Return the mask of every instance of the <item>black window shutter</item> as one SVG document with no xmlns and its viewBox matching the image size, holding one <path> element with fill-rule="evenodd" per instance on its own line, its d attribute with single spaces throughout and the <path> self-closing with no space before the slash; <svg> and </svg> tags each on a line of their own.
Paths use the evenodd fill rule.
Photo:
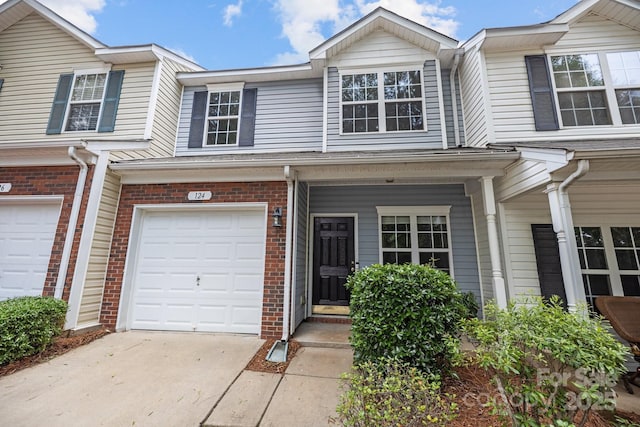
<svg viewBox="0 0 640 427">
<path fill-rule="evenodd" d="M 207 91 L 194 92 L 194 94 L 188 144 L 188 148 L 199 148 L 203 146 L 204 131 L 206 116 L 208 93 Z"/>
<path fill-rule="evenodd" d="M 255 125 L 257 97 L 257 88 L 243 89 L 239 137 L 239 146 L 253 146 L 254 144 Z"/>
<path fill-rule="evenodd" d="M 555 105 L 553 89 L 546 56 L 544 55 L 536 55 L 534 56 L 525 56 L 531 97 L 535 123 L 535 127 L 537 131 L 547 131 L 559 129 L 559 125 Z"/>
<path fill-rule="evenodd" d="M 0 79 L 0 89 L 1 91 L 4 81 L 4 79 Z"/>
<path fill-rule="evenodd" d="M 73 80 L 74 74 L 64 74 L 60 75 L 51 110 L 48 124 L 46 134 L 60 134 L 64 125 L 64 118 L 68 100 Z"/>
<path fill-rule="evenodd" d="M 124 70 L 109 71 L 109 74 L 105 94 L 100 122 L 98 128 L 98 132 L 114 132 L 117 111 L 124 74 Z"/>
<path fill-rule="evenodd" d="M 548 224 L 531 224 L 537 267 L 542 296 L 547 299 L 554 295 L 560 296 L 566 309 L 566 296 L 562 273 L 557 237 L 552 225 Z"/>
</svg>

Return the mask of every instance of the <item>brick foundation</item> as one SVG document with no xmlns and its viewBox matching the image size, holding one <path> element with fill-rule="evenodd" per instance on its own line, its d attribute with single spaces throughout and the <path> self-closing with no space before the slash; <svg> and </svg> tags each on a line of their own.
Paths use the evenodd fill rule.
<svg viewBox="0 0 640 427">
<path fill-rule="evenodd" d="M 0 182 L 8 182 L 12 184 L 11 191 L 0 196 L 62 196 L 63 200 L 61 211 L 56 230 L 43 291 L 44 296 L 53 296 L 59 271 L 66 234 L 79 172 L 79 166 L 57 166 L 55 167 L 10 167 L 0 168 Z M 93 173 L 93 167 L 89 167 L 80 213 L 78 220 L 69 264 L 66 277 L 63 295 L 63 299 L 68 300 L 72 278 L 74 272 L 77 255 Z"/>
<path fill-rule="evenodd" d="M 101 323 L 111 328 L 115 328 L 123 281 L 124 267 L 128 246 L 134 205 L 151 204 L 174 204 L 178 203 L 191 204 L 224 203 L 268 203 L 268 211 L 272 212 L 276 206 L 283 207 L 283 227 L 276 228 L 267 223 L 267 227 L 262 320 L 261 338 L 280 338 L 282 333 L 284 286 L 286 228 L 287 182 L 251 182 L 249 183 L 219 183 L 123 185 L 120 200 L 110 255 L 101 314 Z M 212 191 L 211 201 L 187 201 L 188 191 Z"/>
</svg>

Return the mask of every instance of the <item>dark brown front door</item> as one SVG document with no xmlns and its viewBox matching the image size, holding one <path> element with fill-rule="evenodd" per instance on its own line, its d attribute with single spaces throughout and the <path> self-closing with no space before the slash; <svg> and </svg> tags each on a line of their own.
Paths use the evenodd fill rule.
<svg viewBox="0 0 640 427">
<path fill-rule="evenodd" d="M 355 266 L 354 233 L 354 217 L 323 217 L 314 219 L 313 284 L 313 312 L 329 314 L 348 314 L 349 294 L 344 285 L 348 276 L 353 270 Z"/>
</svg>

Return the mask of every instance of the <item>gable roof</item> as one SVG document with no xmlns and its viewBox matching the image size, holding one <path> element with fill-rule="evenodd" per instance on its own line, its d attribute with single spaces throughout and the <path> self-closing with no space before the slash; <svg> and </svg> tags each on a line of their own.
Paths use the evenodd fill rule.
<svg viewBox="0 0 640 427">
<path fill-rule="evenodd" d="M 593 13 L 640 32 L 640 3 L 636 0 L 583 0 L 578 3 L 549 22 L 550 24 L 561 23 L 571 24 L 581 19 L 589 13 Z"/>
<path fill-rule="evenodd" d="M 331 58 L 376 30 L 381 29 L 426 50 L 437 53 L 444 49 L 455 49 L 458 45 L 458 41 L 422 25 L 398 15 L 379 6 L 373 11 L 313 49 L 309 54 L 311 61 Z"/>
<path fill-rule="evenodd" d="M 94 49 L 102 48 L 106 46 L 85 32 L 81 30 L 37 1 L 35 0 L 10 0 L 0 6 L 0 32 L 13 25 L 35 11 L 45 19 L 88 47 Z"/>
<path fill-rule="evenodd" d="M 486 51 L 500 51 L 517 49 L 536 48 L 554 44 L 569 31 L 570 26 L 589 14 L 595 14 L 640 32 L 640 3 L 636 0 L 583 0 L 550 21 L 535 25 L 483 29 L 462 45 L 466 48 L 477 46 Z"/>
<path fill-rule="evenodd" d="M 189 68 L 200 71 L 205 68 L 166 49 L 154 44 L 139 46 L 133 46 L 111 47 L 104 44 L 43 5 L 36 0 L 9 0 L 0 6 L 0 33 L 32 13 L 36 13 L 43 18 L 84 45 L 93 50 L 97 57 L 106 62 L 117 64 L 155 61 L 166 57 L 184 65 Z"/>
</svg>

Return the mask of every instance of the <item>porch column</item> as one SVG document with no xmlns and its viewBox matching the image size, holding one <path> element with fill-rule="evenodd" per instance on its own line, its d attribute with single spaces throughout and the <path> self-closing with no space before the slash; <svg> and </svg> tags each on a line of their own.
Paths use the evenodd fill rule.
<svg viewBox="0 0 640 427">
<path fill-rule="evenodd" d="M 482 177 L 479 181 L 481 182 L 484 208 L 484 213 L 486 217 L 488 234 L 488 239 L 492 273 L 492 281 L 494 297 L 499 308 L 505 308 L 507 305 L 507 299 L 505 283 L 501 265 L 500 247 L 498 229 L 497 231 L 496 209 L 493 182 L 493 177 Z"/>
<path fill-rule="evenodd" d="M 553 182 L 547 185 L 546 192 L 548 196 L 553 228 L 557 236 L 561 267 L 567 301 L 567 306 L 570 311 L 576 311 L 576 303 L 586 301 L 584 290 L 576 242 L 574 236 L 574 228 L 571 209 L 568 193 L 561 191 L 561 183 Z"/>
</svg>

